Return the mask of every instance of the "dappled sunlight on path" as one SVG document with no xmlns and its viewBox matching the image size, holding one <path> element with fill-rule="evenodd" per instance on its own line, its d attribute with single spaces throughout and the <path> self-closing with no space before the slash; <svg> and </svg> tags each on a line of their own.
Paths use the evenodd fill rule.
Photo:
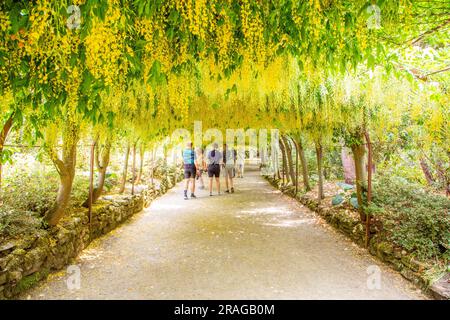
<svg viewBox="0 0 450 320">
<path fill-rule="evenodd" d="M 236 179 L 236 193 L 210 196 L 206 190 L 197 190 L 198 199 L 182 200 L 182 184 L 178 185 L 124 225 L 111 233 L 93 242 L 75 262 L 81 266 L 81 289 L 71 291 L 67 289 L 65 272 L 61 272 L 23 296 L 35 299 L 248 299 L 349 299 L 357 298 L 372 299 L 378 298 L 395 299 L 424 298 L 399 275 L 376 261 L 364 251 L 327 226 L 311 211 L 294 200 L 275 190 L 254 171 L 249 171 L 245 179 Z M 370 289 L 367 285 L 367 268 L 372 265 L 379 265 L 381 272 L 381 289 Z"/>
</svg>

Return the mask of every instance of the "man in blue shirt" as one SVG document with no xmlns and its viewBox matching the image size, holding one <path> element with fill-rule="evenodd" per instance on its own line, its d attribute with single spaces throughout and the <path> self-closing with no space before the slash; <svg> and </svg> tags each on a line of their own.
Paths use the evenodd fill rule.
<svg viewBox="0 0 450 320">
<path fill-rule="evenodd" d="M 195 165 L 196 159 L 196 155 L 192 145 L 192 142 L 188 142 L 186 147 L 183 151 L 183 155 L 184 175 L 185 180 L 184 199 L 188 201 L 188 196 L 187 194 L 189 186 L 190 181 L 192 186 L 191 189 L 191 198 L 196 198 L 195 193 L 194 195 L 195 189 L 195 179 L 197 170 Z"/>
</svg>

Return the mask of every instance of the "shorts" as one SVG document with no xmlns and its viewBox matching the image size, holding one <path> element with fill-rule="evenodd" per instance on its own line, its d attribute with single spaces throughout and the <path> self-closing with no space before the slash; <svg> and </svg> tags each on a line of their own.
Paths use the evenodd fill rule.
<svg viewBox="0 0 450 320">
<path fill-rule="evenodd" d="M 230 164 L 226 164 L 224 168 L 225 170 L 225 177 L 230 176 L 230 177 L 234 177 L 234 165 Z"/>
<path fill-rule="evenodd" d="M 196 169 L 195 165 L 189 164 L 191 165 L 185 165 L 184 168 L 184 178 L 186 179 L 195 178 L 196 176 Z"/>
<path fill-rule="evenodd" d="M 211 178 L 214 176 L 214 177 L 218 178 L 220 175 L 220 165 L 218 164 L 212 164 L 208 165 L 208 177 Z"/>
</svg>

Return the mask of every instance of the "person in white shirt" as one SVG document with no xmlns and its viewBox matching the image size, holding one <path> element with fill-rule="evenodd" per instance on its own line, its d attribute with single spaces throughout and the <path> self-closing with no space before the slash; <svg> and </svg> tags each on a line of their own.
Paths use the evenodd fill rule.
<svg viewBox="0 0 450 320">
<path fill-rule="evenodd" d="M 225 144 L 224 143 L 223 152 L 223 166 L 225 174 L 226 191 L 224 192 L 229 193 L 234 193 L 233 179 L 234 173 L 235 163 L 235 159 L 233 150 L 228 149 L 227 145 Z"/>
<path fill-rule="evenodd" d="M 237 152 L 236 159 L 236 165 L 237 177 L 239 178 L 243 178 L 244 171 L 245 155 L 245 150 L 241 149 Z"/>
<path fill-rule="evenodd" d="M 197 151 L 196 166 L 197 172 L 196 179 L 199 180 L 200 184 L 200 189 L 205 189 L 203 178 L 203 172 L 207 172 L 207 168 L 205 158 L 204 151 L 202 148 L 198 148 Z"/>
</svg>

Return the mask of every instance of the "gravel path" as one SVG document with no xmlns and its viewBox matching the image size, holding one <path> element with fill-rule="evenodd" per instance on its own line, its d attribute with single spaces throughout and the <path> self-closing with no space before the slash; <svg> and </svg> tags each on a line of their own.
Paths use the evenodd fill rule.
<svg viewBox="0 0 450 320">
<path fill-rule="evenodd" d="M 244 179 L 236 179 L 236 194 L 209 197 L 206 191 L 197 191 L 198 199 L 186 201 L 182 199 L 182 184 L 178 185 L 115 231 L 93 242 L 74 263 L 80 267 L 81 277 L 80 289 L 69 290 L 67 286 L 68 275 L 65 270 L 50 276 L 48 280 L 26 293 L 22 298 L 27 299 L 426 299 L 423 295 L 397 273 L 377 261 L 366 252 L 332 229 L 313 213 L 305 207 L 274 189 L 255 171 L 250 171 Z M 379 269 L 380 288 L 369 286 L 376 277 Z"/>
</svg>

